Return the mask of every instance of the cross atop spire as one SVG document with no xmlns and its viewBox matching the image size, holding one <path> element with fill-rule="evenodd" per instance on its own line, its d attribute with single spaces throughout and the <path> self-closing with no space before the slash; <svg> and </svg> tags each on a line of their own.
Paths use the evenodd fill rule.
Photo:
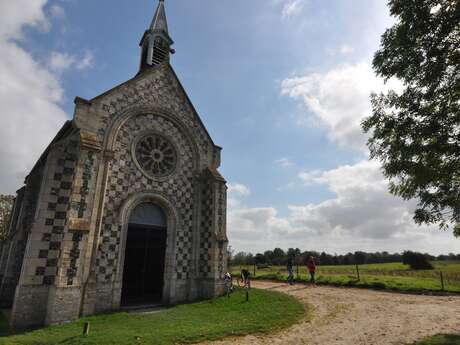
<svg viewBox="0 0 460 345">
<path fill-rule="evenodd" d="M 175 52 L 170 46 L 174 43 L 169 34 L 166 14 L 164 0 L 160 0 L 150 26 L 145 32 L 141 40 L 140 45 L 142 47 L 141 64 L 140 69 L 142 70 L 148 67 L 157 65 L 169 60 L 170 54 Z"/>
</svg>

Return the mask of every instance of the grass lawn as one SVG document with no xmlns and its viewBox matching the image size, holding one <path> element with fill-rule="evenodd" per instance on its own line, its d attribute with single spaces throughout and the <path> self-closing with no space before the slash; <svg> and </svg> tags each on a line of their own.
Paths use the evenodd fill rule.
<svg viewBox="0 0 460 345">
<path fill-rule="evenodd" d="M 411 345 L 460 345 L 460 335 L 435 335 L 437 336 L 430 337 Z"/>
<path fill-rule="evenodd" d="M 407 266 L 401 263 L 373 264 L 359 265 L 360 277 L 360 281 L 357 280 L 356 267 L 352 265 L 322 266 L 317 266 L 317 282 L 320 284 L 325 284 L 341 286 L 351 286 L 384 289 L 407 292 L 441 291 L 440 271 L 443 271 L 444 283 L 444 291 L 460 293 L 460 263 L 456 262 L 433 262 L 435 270 L 412 270 Z M 255 279 L 266 279 L 285 280 L 287 277 L 286 267 L 280 266 L 271 266 L 270 268 L 257 270 Z M 299 266 L 299 273 L 301 280 L 308 280 L 306 266 Z M 232 267 L 232 274 L 239 276 L 240 267 Z M 253 267 L 247 267 L 252 274 Z"/>
<path fill-rule="evenodd" d="M 76 322 L 64 325 L 50 327 L 15 335 L 7 335 L 6 329 L 0 330 L 0 344 L 11 345 L 38 345 L 67 344 L 78 345 L 82 344 L 105 345 L 111 344 L 124 345 L 137 344 L 165 345 L 181 343 L 193 343 L 206 340 L 213 340 L 232 335 L 242 335 L 260 332 L 265 332 L 289 326 L 304 316 L 306 312 L 302 304 L 292 297 L 278 292 L 251 289 L 249 302 L 245 302 L 245 292 L 238 289 L 229 299 L 223 297 L 208 301 L 176 306 L 154 314 L 116 313 L 84 318 Z M 91 325 L 91 331 L 89 336 L 85 337 L 81 335 L 84 321 L 89 321 Z M 5 327 L 5 322 L 0 321 L 0 326 Z"/>
</svg>

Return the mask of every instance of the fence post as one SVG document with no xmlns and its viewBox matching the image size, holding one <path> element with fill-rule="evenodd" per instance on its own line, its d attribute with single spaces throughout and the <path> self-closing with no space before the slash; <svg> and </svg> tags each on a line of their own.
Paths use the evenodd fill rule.
<svg viewBox="0 0 460 345">
<path fill-rule="evenodd" d="M 90 324 L 89 322 L 85 322 L 84 325 L 83 334 L 84 336 L 88 336 L 90 331 Z"/>
<path fill-rule="evenodd" d="M 256 264 L 254 264 L 253 271 L 254 275 L 253 273 L 254 278 L 256 275 Z"/>
<path fill-rule="evenodd" d="M 443 272 L 442 271 L 438 272 L 440 273 L 441 287 L 441 291 L 444 291 L 445 289 L 444 285 L 444 281 Z"/>
<path fill-rule="evenodd" d="M 250 301 L 249 300 L 249 291 L 246 287 L 246 302 Z"/>
<path fill-rule="evenodd" d="M 360 274 L 358 264 L 356 264 L 357 279 L 359 282 L 360 280 Z"/>
<path fill-rule="evenodd" d="M 300 281 L 299 270 L 299 264 L 297 264 L 296 270 L 297 280 Z"/>
</svg>

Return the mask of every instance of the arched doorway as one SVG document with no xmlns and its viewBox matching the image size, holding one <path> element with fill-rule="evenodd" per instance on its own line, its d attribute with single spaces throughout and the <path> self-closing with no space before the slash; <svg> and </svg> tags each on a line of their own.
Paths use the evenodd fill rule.
<svg viewBox="0 0 460 345">
<path fill-rule="evenodd" d="M 151 203 L 141 203 L 132 212 L 129 220 L 125 254 L 123 278 L 122 297 L 121 303 L 125 306 L 134 305 L 143 305 L 161 302 L 164 283 L 165 253 L 166 249 L 167 229 L 166 215 L 158 205 Z"/>
</svg>

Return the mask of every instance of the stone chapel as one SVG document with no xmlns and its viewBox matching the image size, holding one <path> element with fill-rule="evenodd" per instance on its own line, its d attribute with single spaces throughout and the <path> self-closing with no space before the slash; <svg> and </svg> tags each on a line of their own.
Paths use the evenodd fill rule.
<svg viewBox="0 0 460 345">
<path fill-rule="evenodd" d="M 226 181 L 217 170 L 220 165 L 221 147 L 215 145 L 170 64 L 173 42 L 168 31 L 164 0 L 160 0 L 152 22 L 140 40 L 141 56 L 139 72 L 130 80 L 90 100 L 76 98 L 73 120 L 66 122 L 25 179 L 25 186 L 18 190 L 7 242 L 0 249 L 0 305 L 11 308 L 11 325 L 17 327 L 56 324 L 99 313 L 117 310 L 123 307 L 178 303 L 217 296 L 223 292 L 223 279 L 227 263 L 226 211 Z"/>
</svg>

